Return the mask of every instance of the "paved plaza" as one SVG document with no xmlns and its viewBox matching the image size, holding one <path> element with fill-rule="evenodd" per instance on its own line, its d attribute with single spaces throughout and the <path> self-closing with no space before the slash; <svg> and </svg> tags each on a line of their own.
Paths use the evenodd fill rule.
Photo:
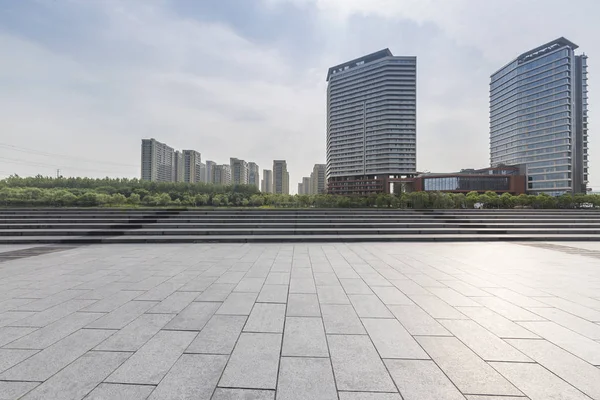
<svg viewBox="0 0 600 400">
<path fill-rule="evenodd" d="M 198 244 L 66 246 L 60 247 L 0 246 L 0 399 L 97 399 L 330 400 L 499 400 L 600 399 L 600 243 L 506 243 L 267 244 Z"/>
</svg>

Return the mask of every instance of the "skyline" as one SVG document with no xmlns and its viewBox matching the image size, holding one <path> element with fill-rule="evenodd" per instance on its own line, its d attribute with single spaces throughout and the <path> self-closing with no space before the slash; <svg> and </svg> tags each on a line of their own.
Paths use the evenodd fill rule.
<svg viewBox="0 0 600 400">
<path fill-rule="evenodd" d="M 139 140 L 151 136 L 175 148 L 193 148 L 210 160 L 226 160 L 236 154 L 266 167 L 275 159 L 287 159 L 292 191 L 314 164 L 325 161 L 325 125 L 326 71 L 330 66 L 388 47 L 397 56 L 417 56 L 417 170 L 439 172 L 489 166 L 489 76 L 522 52 L 561 36 L 574 40 L 590 57 L 590 187 L 596 191 L 600 188 L 600 167 L 595 162 L 594 127 L 600 113 L 594 101 L 597 92 L 594 62 L 600 46 L 592 39 L 600 34 L 592 19 L 600 10 L 595 1 L 579 1 L 568 11 L 552 5 L 558 1 L 487 1 L 458 1 L 262 0 L 251 3 L 240 1 L 167 1 L 129 2 L 114 0 L 93 3 L 77 0 L 61 3 L 43 0 L 0 4 L 0 49 L 12 56 L 0 65 L 0 82 L 4 83 L 0 98 L 0 176 L 37 174 L 54 175 L 58 167 L 67 175 L 139 177 Z M 17 151 L 6 144 L 66 156 L 71 159 Z M 83 162 L 74 158 L 90 158 L 101 163 Z M 510 12 L 518 5 L 520 13 Z"/>
</svg>

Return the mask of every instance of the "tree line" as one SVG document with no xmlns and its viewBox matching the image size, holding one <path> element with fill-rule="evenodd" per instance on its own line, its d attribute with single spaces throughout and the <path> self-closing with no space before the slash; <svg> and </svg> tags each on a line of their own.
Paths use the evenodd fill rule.
<svg viewBox="0 0 600 400">
<path fill-rule="evenodd" d="M 589 194 L 565 195 L 554 197 L 545 194 L 533 195 L 523 194 L 516 196 L 506 193 L 499 195 L 493 192 L 480 193 L 474 192 L 466 193 L 416 192 L 396 194 L 384 194 L 364 196 L 314 195 L 287 195 L 262 193 L 253 185 L 221 185 L 142 181 L 137 179 L 128 179 L 56 178 L 39 176 L 22 178 L 17 176 L 12 176 L 0 181 L 0 205 L 7 207 L 137 207 L 141 206 L 164 207 L 264 207 L 287 208 L 360 208 L 376 207 L 380 208 L 455 209 L 481 207 L 486 208 L 583 208 L 600 207 L 600 195 Z"/>
</svg>

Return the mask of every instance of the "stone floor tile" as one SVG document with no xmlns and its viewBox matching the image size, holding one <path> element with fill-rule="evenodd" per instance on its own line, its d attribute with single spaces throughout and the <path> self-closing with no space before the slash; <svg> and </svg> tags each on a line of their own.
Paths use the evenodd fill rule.
<svg viewBox="0 0 600 400">
<path fill-rule="evenodd" d="M 345 392 L 341 391 L 338 392 L 339 396 L 339 400 L 402 400 L 399 393 L 386 393 L 364 392 Z"/>
<path fill-rule="evenodd" d="M 323 304 L 321 308 L 323 314 L 323 318 L 326 334 L 367 334 L 358 316 L 351 305 L 329 305 Z"/>
<path fill-rule="evenodd" d="M 136 300 L 145 301 L 162 301 L 174 293 L 174 292 L 183 287 L 184 283 L 171 281 L 166 281 L 145 292 L 137 297 L 136 296 Z"/>
<path fill-rule="evenodd" d="M 451 306 L 456 307 L 474 307 L 480 306 L 480 304 L 463 295 L 459 293 L 453 289 L 446 287 L 443 288 L 439 287 L 429 288 L 428 289 L 431 293 L 438 297 Z"/>
<path fill-rule="evenodd" d="M 546 307 L 544 308 L 530 308 L 529 310 L 562 326 L 582 335 L 594 340 L 600 340 L 600 325 L 584 319 L 556 308 L 550 308 Z"/>
<path fill-rule="evenodd" d="M 366 284 L 374 290 L 375 287 L 393 287 L 392 283 L 384 277 L 378 273 L 374 272 L 372 273 L 361 273 L 361 278 L 364 280 Z"/>
<path fill-rule="evenodd" d="M 242 333 L 235 347 L 219 383 L 220 388 L 221 387 L 263 389 L 276 389 L 277 375 L 279 365 L 279 357 L 281 348 L 282 334 L 256 333 Z"/>
<path fill-rule="evenodd" d="M 4 346 L 20 338 L 32 333 L 32 332 L 36 331 L 36 328 L 22 327 L 2 327 L 0 330 L 0 347 Z"/>
<path fill-rule="evenodd" d="M 186 353 L 223 354 L 229 354 L 231 353 L 246 322 L 247 317 L 243 316 L 213 315 L 198 335 L 186 350 Z"/>
<path fill-rule="evenodd" d="M 284 272 L 270 272 L 267 276 L 267 277 L 265 281 L 265 285 L 288 285 L 290 280 L 290 273 Z"/>
<path fill-rule="evenodd" d="M 245 389 L 231 389 L 217 388 L 211 400 L 275 400 L 275 391 L 267 390 Z"/>
<path fill-rule="evenodd" d="M 323 322 L 321 318 L 309 317 L 286 317 L 285 330 L 283 339 L 282 356 L 315 357 L 329 357 Z"/>
<path fill-rule="evenodd" d="M 210 400 L 227 361 L 227 356 L 221 355 L 187 354 L 183 354 L 180 359 L 176 362 L 151 395 L 148 400 L 194 399 L 195 400 Z"/>
<path fill-rule="evenodd" d="M 256 303 L 253 308 L 243 330 L 245 332 L 281 333 L 283 333 L 284 319 L 285 321 L 286 304 L 280 304 Z"/>
<path fill-rule="evenodd" d="M 189 305 L 181 312 L 176 315 L 165 327 L 164 329 L 175 330 L 181 330 L 200 331 L 208 321 L 222 305 L 222 303 L 214 302 L 194 302 Z"/>
<path fill-rule="evenodd" d="M 198 297 L 199 293 L 197 292 L 175 292 L 169 296 L 158 304 L 147 311 L 147 313 L 175 314 L 180 312 L 191 303 L 194 299 Z"/>
<path fill-rule="evenodd" d="M 31 357 L 0 374 L 0 380 L 44 381 L 77 359 L 98 344 L 114 333 L 112 330 L 100 330 L 82 329 L 65 338 Z"/>
<path fill-rule="evenodd" d="M 392 392 L 396 389 L 383 363 L 368 336 L 360 335 L 328 335 L 327 338 L 331 355 L 335 379 L 339 390 L 346 391 L 359 391 Z"/>
<path fill-rule="evenodd" d="M 410 299 L 412 300 L 426 312 L 434 318 L 455 319 L 468 319 L 465 315 L 459 312 L 458 310 L 434 295 L 409 295 Z"/>
<path fill-rule="evenodd" d="M 256 300 L 258 293 L 244 293 L 232 292 L 227 298 L 220 308 L 217 310 L 216 314 L 239 315 L 249 315 L 252 309 L 253 305 Z"/>
<path fill-rule="evenodd" d="M 493 311 L 485 307 L 458 307 L 459 311 L 466 315 L 473 320 L 500 338 L 524 338 L 537 339 L 539 336 L 529 331 L 516 323 Z"/>
<path fill-rule="evenodd" d="M 392 318 L 393 316 L 389 310 L 379 299 L 376 295 L 372 294 L 368 295 L 350 295 L 348 296 L 358 315 L 362 318 Z"/>
<path fill-rule="evenodd" d="M 262 288 L 256 301 L 262 303 L 287 303 L 288 293 L 288 285 L 269 285 L 265 284 Z"/>
<path fill-rule="evenodd" d="M 444 336 L 451 336 L 451 334 L 438 322 L 418 306 L 399 306 L 391 305 L 389 308 L 398 321 L 404 326 L 411 335 L 421 335 Z"/>
<path fill-rule="evenodd" d="M 227 297 L 231 294 L 236 285 L 234 284 L 218 284 L 216 283 L 211 285 L 193 301 L 208 302 L 221 302 L 225 301 Z"/>
<path fill-rule="evenodd" d="M 0 327 L 2 327 L 10 325 L 14 325 L 18 326 L 17 322 L 25 318 L 36 314 L 36 312 L 22 311 L 9 311 L 0 313 Z"/>
<path fill-rule="evenodd" d="M 435 363 L 431 361 L 423 360 L 385 360 L 385 364 L 404 400 L 426 400 L 433 399 L 456 400 L 464 400 L 464 396 L 460 392 Z"/>
<path fill-rule="evenodd" d="M 289 294 L 288 299 L 287 316 L 294 316 L 317 317 L 321 316 L 321 314 L 317 296 L 316 294 Z"/>
<path fill-rule="evenodd" d="M 334 272 L 314 272 L 314 278 L 316 286 L 341 286 L 341 284 Z"/>
<path fill-rule="evenodd" d="M 403 326 L 395 319 L 376 319 L 362 318 L 362 322 L 373 342 L 381 358 L 423 359 L 429 359 L 429 357 L 421 347 Z"/>
<path fill-rule="evenodd" d="M 595 367 L 581 359 L 545 340 L 510 339 L 506 341 L 538 363 L 580 390 L 593 399 L 600 399 L 600 369 Z"/>
<path fill-rule="evenodd" d="M 475 322 L 470 320 L 440 320 L 440 323 L 446 328 L 455 336 L 485 361 L 525 362 L 531 362 L 533 361 L 522 353 Z"/>
<path fill-rule="evenodd" d="M 337 399 L 337 393 L 331 365 L 331 361 L 327 358 L 310 358 L 282 357 L 279 373 L 279 378 L 277 388 L 277 399 L 282 400 L 326 400 Z"/>
<path fill-rule="evenodd" d="M 289 292 L 292 293 L 309 293 L 313 294 L 316 293 L 316 288 L 314 280 L 312 277 L 308 278 L 295 278 L 292 273 L 292 277 L 290 281 Z"/>
<path fill-rule="evenodd" d="M 154 302 L 146 301 L 131 301 L 98 319 L 87 326 L 88 328 L 107 329 L 121 329 L 130 323 L 158 303 Z"/>
<path fill-rule="evenodd" d="M 138 350 L 173 318 L 175 314 L 144 314 L 139 317 L 94 348 L 95 350 L 106 351 L 119 351 L 134 352 Z"/>
<path fill-rule="evenodd" d="M 198 276 L 177 289 L 179 291 L 184 291 L 201 292 L 207 290 L 211 285 L 215 284 L 225 283 L 236 284 L 239 282 L 221 282 L 217 280 L 219 278 L 212 276 Z M 235 273 L 237 274 L 241 274 L 240 280 L 243 273 Z"/>
<path fill-rule="evenodd" d="M 584 394 L 543 367 L 538 364 L 493 362 L 489 364 L 509 380 L 532 400 L 562 399 L 577 400 L 589 400 L 589 397 Z"/>
<path fill-rule="evenodd" d="M 521 392 L 457 339 L 453 337 L 429 337 L 421 336 L 416 339 L 442 370 L 459 389 L 463 394 L 515 395 L 521 395 Z"/>
<path fill-rule="evenodd" d="M 21 319 L 13 324 L 12 325 L 23 327 L 43 327 L 55 322 L 64 317 L 82 309 L 83 308 L 92 304 L 96 301 L 92 300 L 85 300 L 73 299 L 40 312 L 38 312 L 28 317 Z"/>
<path fill-rule="evenodd" d="M 106 379 L 106 382 L 119 383 L 155 385 L 159 383 L 183 353 L 195 337 L 196 332 L 172 331 L 160 331 L 123 364 Z"/>
<path fill-rule="evenodd" d="M 440 287 L 446 287 L 446 285 L 445 285 L 439 281 L 425 274 L 417 273 L 419 274 L 412 274 L 408 275 L 409 278 L 421 286 L 425 288 Z"/>
<path fill-rule="evenodd" d="M 9 400 L 20 399 L 24 395 L 39 385 L 39 382 L 14 382 L 0 381 L 0 400 Z"/>
<path fill-rule="evenodd" d="M 25 336 L 6 345 L 7 348 L 36 349 L 44 349 L 101 317 L 104 314 L 96 313 L 83 313 L 76 312 L 61 319 L 51 324 L 37 330 Z"/>
<path fill-rule="evenodd" d="M 68 300 L 73 299 L 86 293 L 88 290 L 64 290 L 58 293 L 26 304 L 17 308 L 16 311 L 33 311 L 40 312 L 63 303 Z"/>
<path fill-rule="evenodd" d="M 88 352 L 36 388 L 25 396 L 24 399 L 35 400 L 44 400 L 48 399 L 59 400 L 81 399 L 90 392 L 127 359 L 131 356 L 131 353 L 116 352 Z"/>
<path fill-rule="evenodd" d="M 350 302 L 342 287 L 340 286 L 317 286 L 318 299 L 320 304 L 350 304 Z"/>
<path fill-rule="evenodd" d="M 431 292 L 415 282 L 409 279 L 400 279 L 398 280 L 391 280 L 390 282 L 396 287 L 403 293 L 408 296 L 413 295 L 431 295 Z"/>
<path fill-rule="evenodd" d="M 508 396 L 486 396 L 472 395 L 469 395 L 465 396 L 466 400 L 531 400 L 527 397 L 519 396 L 520 397 Z"/>
<path fill-rule="evenodd" d="M 522 326 L 531 331 L 588 362 L 594 365 L 600 365 L 600 344 L 595 341 L 557 324 L 553 322 L 548 321 L 546 322 L 519 322 Z"/>
<path fill-rule="evenodd" d="M 259 293 L 265 281 L 265 278 L 248 277 L 244 277 L 238 284 L 234 289 L 233 292 L 242 292 L 255 293 Z"/>
<path fill-rule="evenodd" d="M 345 291 L 348 295 L 354 294 L 363 295 L 369 295 L 374 293 L 369 286 L 363 280 L 359 278 L 360 279 L 341 279 L 339 280 Z"/>
<path fill-rule="evenodd" d="M 491 294 L 485 291 L 467 283 L 460 280 L 449 280 L 444 282 L 444 284 L 465 296 L 472 297 L 479 297 L 492 296 Z"/>
<path fill-rule="evenodd" d="M 113 294 L 110 296 L 95 302 L 88 306 L 81 309 L 80 311 L 87 312 L 92 312 L 107 313 L 115 310 L 121 306 L 136 298 L 145 293 L 146 292 L 141 291 L 137 291 L 123 290 Z"/>
<path fill-rule="evenodd" d="M 392 286 L 375 286 L 371 288 L 379 298 L 385 305 L 414 305 L 413 301 L 411 300 L 397 288 Z"/>
<path fill-rule="evenodd" d="M 507 288 L 487 288 L 486 291 L 494 295 L 520 307 L 526 308 L 533 307 L 547 307 L 547 305 L 529 296 L 524 295 L 511 290 Z"/>
<path fill-rule="evenodd" d="M 495 297 L 473 297 L 472 299 L 491 310 L 499 314 L 512 321 L 542 321 L 546 319 L 542 317 L 515 305 L 505 300 Z"/>
<path fill-rule="evenodd" d="M 232 272 L 227 272 L 220 276 L 215 282 L 216 283 L 233 283 L 237 285 L 242 279 L 244 277 L 245 273 L 246 272 L 240 271 L 230 271 Z"/>
<path fill-rule="evenodd" d="M 101 383 L 89 394 L 83 400 L 145 400 L 155 388 L 155 386 L 145 385 L 115 384 L 109 383 Z"/>
<path fill-rule="evenodd" d="M 8 369 L 32 356 L 38 352 L 37 350 L 15 349 L 0 349 L 0 373 Z"/>
</svg>

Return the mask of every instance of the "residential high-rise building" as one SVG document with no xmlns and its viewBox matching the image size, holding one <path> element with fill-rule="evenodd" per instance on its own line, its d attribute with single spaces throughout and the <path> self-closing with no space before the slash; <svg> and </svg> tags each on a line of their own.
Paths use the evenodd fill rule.
<svg viewBox="0 0 600 400">
<path fill-rule="evenodd" d="M 261 185 L 261 192 L 266 193 L 273 193 L 273 171 L 264 169 L 263 172 L 263 177 Z"/>
<path fill-rule="evenodd" d="M 174 180 L 175 157 L 175 153 L 174 149 L 163 143 L 159 142 L 152 138 L 153 139 L 142 139 L 141 150 L 141 179 L 143 180 L 161 182 L 169 182 Z"/>
<path fill-rule="evenodd" d="M 416 57 L 394 56 L 388 48 L 357 59 L 330 68 L 327 75 L 327 176 L 329 192 L 339 194 L 364 194 L 390 191 L 390 179 L 416 175 Z"/>
<path fill-rule="evenodd" d="M 199 181 L 197 182 L 206 183 L 207 183 L 206 166 L 206 164 L 204 163 L 200 163 L 199 171 L 199 175 L 198 177 Z"/>
<path fill-rule="evenodd" d="M 311 194 L 324 194 L 326 191 L 326 164 L 315 164 L 312 172 L 310 178 Z"/>
<path fill-rule="evenodd" d="M 248 163 L 243 160 L 235 158 L 230 158 L 231 176 L 232 184 L 237 185 L 244 185 L 248 184 Z"/>
<path fill-rule="evenodd" d="M 213 170 L 214 172 L 214 168 L 217 164 L 213 161 L 207 160 L 206 163 L 206 182 L 209 183 L 214 183 L 213 177 L 214 175 Z"/>
<path fill-rule="evenodd" d="M 183 150 L 184 168 L 184 182 L 189 183 L 198 183 L 202 182 L 202 171 L 201 154 L 194 150 Z"/>
<path fill-rule="evenodd" d="M 175 151 L 174 156 L 174 160 L 173 177 L 172 181 L 177 182 L 184 182 L 184 165 L 183 156 L 181 152 L 179 151 Z"/>
<path fill-rule="evenodd" d="M 287 164 L 285 160 L 274 160 L 273 165 L 273 192 L 277 194 L 289 194 L 289 174 L 287 170 Z"/>
<path fill-rule="evenodd" d="M 228 185 L 232 184 L 231 174 L 231 170 L 230 165 L 225 164 L 221 165 L 216 165 L 213 170 L 214 172 L 213 177 L 213 181 L 215 184 Z"/>
<path fill-rule="evenodd" d="M 554 195 L 586 192 L 588 180 L 588 136 L 587 55 L 575 55 L 577 45 L 562 37 L 522 54 L 491 75 L 490 92 L 490 159 L 492 167 L 503 165 L 525 165 L 529 192 Z"/>
<path fill-rule="evenodd" d="M 249 162 L 248 165 L 248 184 L 251 185 L 255 186 L 259 191 L 260 189 L 260 175 L 259 166 L 254 162 Z"/>
<path fill-rule="evenodd" d="M 304 187 L 303 183 L 299 182 L 301 183 L 298 183 L 298 187 L 297 192 L 298 195 L 303 195 L 304 193 Z"/>
</svg>

